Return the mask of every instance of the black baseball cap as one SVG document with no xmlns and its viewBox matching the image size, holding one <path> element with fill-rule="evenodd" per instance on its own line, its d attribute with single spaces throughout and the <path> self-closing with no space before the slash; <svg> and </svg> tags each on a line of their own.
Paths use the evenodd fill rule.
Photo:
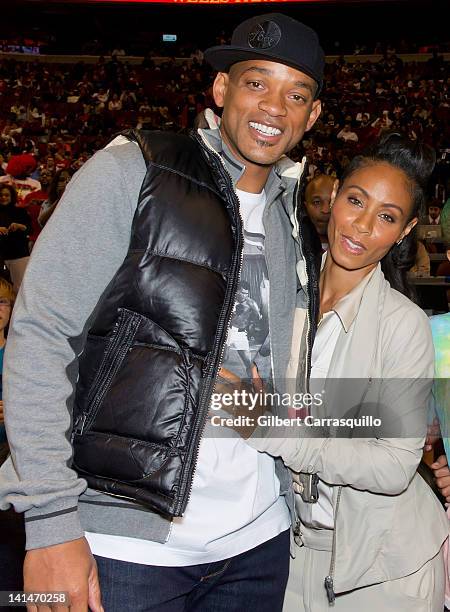
<svg viewBox="0 0 450 612">
<path fill-rule="evenodd" d="M 252 59 L 265 59 L 284 64 L 299 70 L 314 79 L 318 83 L 317 98 L 322 87 L 325 58 L 316 32 L 300 22 L 288 16 L 277 13 L 271 13 L 249 18 L 236 27 L 233 33 L 230 45 L 221 45 L 208 48 L 204 53 L 204 58 L 212 67 L 220 72 L 228 72 L 229 68 L 235 63 Z"/>
</svg>

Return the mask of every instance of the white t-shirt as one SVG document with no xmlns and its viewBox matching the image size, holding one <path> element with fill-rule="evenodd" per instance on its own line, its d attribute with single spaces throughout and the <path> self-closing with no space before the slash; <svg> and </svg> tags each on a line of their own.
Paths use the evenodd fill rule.
<svg viewBox="0 0 450 612">
<path fill-rule="evenodd" d="M 250 447 L 237 435 L 232 438 L 221 438 L 215 435 L 214 429 L 208 420 L 200 445 L 197 468 L 194 475 L 191 495 L 184 517 L 173 519 L 167 542 L 162 544 L 140 539 L 88 532 L 86 536 L 94 555 L 141 564 L 163 566 L 187 566 L 223 560 L 251 549 L 276 536 L 290 526 L 289 512 L 283 497 L 279 496 L 279 482 L 275 472 L 275 463 L 273 458 Z M 245 376 L 247 359 L 251 360 L 267 336 L 268 330 L 267 304 L 268 298 L 268 285 L 264 254 L 264 229 L 262 217 L 266 199 L 264 193 L 251 194 L 237 190 L 244 227 L 244 252 L 241 276 L 252 282 L 244 283 L 245 292 L 239 297 L 241 306 L 232 316 L 224 359 L 222 365 L 241 376 Z"/>
</svg>

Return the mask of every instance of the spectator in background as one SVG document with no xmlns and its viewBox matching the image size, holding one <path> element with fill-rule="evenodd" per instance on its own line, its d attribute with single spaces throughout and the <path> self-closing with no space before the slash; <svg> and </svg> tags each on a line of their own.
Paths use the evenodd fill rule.
<svg viewBox="0 0 450 612">
<path fill-rule="evenodd" d="M 334 185 L 336 181 L 334 177 L 322 174 L 313 177 L 306 187 L 304 200 L 307 213 L 320 237 L 323 249 L 325 250 L 328 244 L 327 229 L 331 210 L 330 205 Z"/>
<path fill-rule="evenodd" d="M 428 225 L 440 225 L 440 220 L 442 204 L 438 200 L 434 199 L 428 204 L 427 211 L 427 215 L 421 219 L 421 224 Z"/>
<path fill-rule="evenodd" d="M 439 456 L 435 462 L 431 465 L 441 494 L 450 505 L 450 471 L 448 467 L 448 457 L 450 453 L 450 347 L 449 339 L 450 335 L 450 312 L 434 316 L 430 320 L 435 350 L 435 365 L 434 404 L 439 423 L 445 453 Z M 446 588 L 445 597 L 446 611 L 450 604 L 450 556 L 449 541 L 447 540 L 443 550 L 446 557 Z M 450 241 L 446 245 L 447 263 L 450 264 Z M 447 506 L 447 515 L 450 520 L 450 506 Z"/>
<path fill-rule="evenodd" d="M 65 189 L 73 174 L 73 170 L 69 168 L 58 170 L 53 178 L 49 188 L 49 192 L 48 199 L 42 204 L 38 219 L 39 225 L 43 228 L 53 213 L 57 205 L 65 190 Z"/>
<path fill-rule="evenodd" d="M 350 123 L 346 123 L 343 128 L 343 129 L 339 131 L 337 135 L 337 139 L 342 140 L 345 142 L 351 141 L 354 142 L 358 142 L 358 135 L 352 129 Z"/>
<path fill-rule="evenodd" d="M 29 258 L 28 235 L 31 234 L 31 220 L 26 210 L 22 208 L 17 207 L 17 193 L 12 185 L 4 184 L 0 186 L 0 256 L 4 261 L 9 271 L 15 292 L 18 292 Z"/>
<path fill-rule="evenodd" d="M 49 196 L 48 191 L 53 175 L 45 167 L 40 174 L 41 189 L 36 191 L 30 192 L 25 198 L 23 203 L 30 217 L 32 226 L 32 231 L 29 237 L 29 248 L 30 254 L 42 228 L 38 220 L 42 203 L 47 200 Z"/>
<path fill-rule="evenodd" d="M 450 199 L 449 197 L 443 206 L 441 211 L 440 218 L 441 226 L 443 235 L 446 241 L 450 244 Z"/>
<path fill-rule="evenodd" d="M 2 388 L 3 354 L 6 342 L 6 332 L 9 321 L 15 297 L 12 285 L 0 276 L 0 466 L 4 461 L 9 451 L 8 447 L 4 422 Z"/>
<path fill-rule="evenodd" d="M 36 191 L 41 189 L 41 183 L 30 176 L 35 170 L 37 166 L 37 162 L 34 156 L 29 154 L 13 155 L 6 166 L 6 175 L 0 177 L 0 183 L 6 184 L 14 187 L 17 195 L 17 205 L 22 207 L 25 197 L 31 192 Z"/>
<path fill-rule="evenodd" d="M 108 103 L 108 110 L 111 111 L 118 111 L 122 110 L 122 103 L 117 93 L 114 93 L 111 99 Z"/>
</svg>

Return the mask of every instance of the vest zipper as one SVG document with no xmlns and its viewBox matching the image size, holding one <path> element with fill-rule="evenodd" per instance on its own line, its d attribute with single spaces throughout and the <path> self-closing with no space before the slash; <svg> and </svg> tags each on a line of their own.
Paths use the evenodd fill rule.
<svg viewBox="0 0 450 612">
<path fill-rule="evenodd" d="M 216 342 L 211 355 L 218 355 L 211 363 L 209 367 L 205 368 L 207 384 L 199 403 L 199 416 L 193 430 L 192 436 L 197 437 L 196 445 L 194 451 L 193 465 L 190 473 L 186 475 L 186 468 L 183 470 L 181 488 L 183 492 L 185 483 L 189 480 L 188 488 L 175 505 L 174 514 L 178 516 L 183 513 L 189 501 L 192 490 L 193 475 L 197 467 L 200 442 L 204 430 L 211 397 L 215 390 L 217 375 L 222 363 L 230 321 L 232 316 L 235 295 L 241 272 L 243 259 L 243 224 L 239 206 L 239 202 L 234 189 L 232 178 L 219 155 L 201 134 L 195 138 L 199 143 L 200 147 L 207 148 L 212 157 L 208 160 L 223 181 L 219 181 L 219 187 L 225 200 L 232 205 L 236 214 L 237 226 L 236 238 L 237 242 L 237 248 L 234 253 L 231 268 L 232 272 L 236 267 L 237 273 L 228 285 L 223 307 L 220 313 L 216 336 Z"/>
<path fill-rule="evenodd" d="M 92 387 L 95 390 L 100 388 L 100 392 L 98 392 L 92 397 L 87 400 L 87 408 L 78 419 L 72 435 L 72 440 L 75 434 L 82 435 L 84 431 L 89 429 L 94 421 L 103 400 L 108 390 L 110 383 L 118 370 L 130 348 L 140 322 L 140 317 L 135 315 L 131 315 L 129 320 L 123 325 L 125 313 L 129 312 L 124 309 L 120 309 L 119 317 L 113 329 L 117 331 L 110 345 L 107 350 Z M 108 360 L 111 355 L 113 357 L 112 361 Z M 115 353 L 118 346 L 119 350 Z"/>
</svg>

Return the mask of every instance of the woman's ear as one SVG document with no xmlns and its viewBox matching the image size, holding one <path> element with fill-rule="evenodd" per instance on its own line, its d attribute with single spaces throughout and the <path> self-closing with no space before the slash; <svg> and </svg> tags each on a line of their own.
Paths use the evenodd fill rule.
<svg viewBox="0 0 450 612">
<path fill-rule="evenodd" d="M 337 178 L 334 182 L 332 192 L 330 198 L 330 208 L 333 206 L 334 202 L 335 201 L 339 186 L 339 181 Z"/>
<path fill-rule="evenodd" d="M 406 226 L 403 231 L 399 237 L 399 241 L 403 240 L 412 230 L 417 224 L 418 222 L 418 218 L 414 217 Z"/>
</svg>

